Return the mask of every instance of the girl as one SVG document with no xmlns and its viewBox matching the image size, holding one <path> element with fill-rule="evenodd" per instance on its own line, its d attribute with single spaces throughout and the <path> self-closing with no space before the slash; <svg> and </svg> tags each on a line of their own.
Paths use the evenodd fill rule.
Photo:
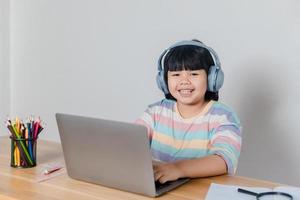
<svg viewBox="0 0 300 200">
<path fill-rule="evenodd" d="M 154 164 L 154 173 L 155 179 L 162 183 L 184 177 L 189 177 L 191 178 L 212 176 L 224 174 L 234 174 L 236 170 L 241 147 L 241 126 L 239 120 L 234 112 L 228 107 L 218 101 L 218 91 L 221 87 L 223 83 L 223 73 L 221 69 L 217 54 L 209 47 L 197 40 L 183 41 L 175 44 L 163 52 L 158 61 L 158 68 L 157 83 L 159 88 L 163 91 L 166 98 L 150 106 L 136 122 L 147 127 L 149 137 L 151 144 L 151 151 L 154 159 L 162 162 Z"/>
</svg>

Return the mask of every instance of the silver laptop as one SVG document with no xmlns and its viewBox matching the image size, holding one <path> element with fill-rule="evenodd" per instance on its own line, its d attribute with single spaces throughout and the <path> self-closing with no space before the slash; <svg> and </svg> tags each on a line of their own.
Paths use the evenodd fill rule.
<svg viewBox="0 0 300 200">
<path fill-rule="evenodd" d="M 164 184 L 160 184 L 155 182 L 153 173 L 152 158 L 150 150 L 150 146 L 146 127 L 139 125 L 128 123 L 66 114 L 57 113 L 56 118 L 66 165 L 68 175 L 72 178 L 92 183 L 99 184 L 110 187 L 141 194 L 153 197 L 158 196 L 187 182 L 188 178 L 168 182 Z"/>
</svg>

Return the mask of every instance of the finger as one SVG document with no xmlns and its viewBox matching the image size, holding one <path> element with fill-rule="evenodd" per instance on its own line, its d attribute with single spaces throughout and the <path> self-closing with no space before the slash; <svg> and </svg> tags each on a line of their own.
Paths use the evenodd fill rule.
<svg viewBox="0 0 300 200">
<path fill-rule="evenodd" d="M 154 174 L 159 172 L 160 171 L 159 168 L 160 167 L 154 166 L 153 165 L 153 170 Z"/>
<path fill-rule="evenodd" d="M 162 184 L 166 183 L 168 180 L 166 176 L 161 176 L 158 181 Z"/>
<path fill-rule="evenodd" d="M 154 174 L 155 180 L 156 181 L 160 179 L 163 175 L 164 174 L 157 172 L 159 173 L 156 173 Z"/>
</svg>

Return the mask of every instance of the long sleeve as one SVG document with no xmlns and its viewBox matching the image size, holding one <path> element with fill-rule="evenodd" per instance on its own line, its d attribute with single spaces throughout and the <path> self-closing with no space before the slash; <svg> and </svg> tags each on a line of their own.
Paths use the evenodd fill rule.
<svg viewBox="0 0 300 200">
<path fill-rule="evenodd" d="M 238 161 L 240 155 L 242 139 L 241 136 L 241 126 L 239 121 L 236 115 L 232 111 L 225 110 L 219 110 L 214 113 L 216 114 L 215 118 L 218 122 L 216 127 L 213 130 L 210 139 L 209 150 L 209 154 L 215 154 L 221 156 L 224 160 L 226 162 L 228 174 L 233 174 L 236 172 Z"/>
</svg>

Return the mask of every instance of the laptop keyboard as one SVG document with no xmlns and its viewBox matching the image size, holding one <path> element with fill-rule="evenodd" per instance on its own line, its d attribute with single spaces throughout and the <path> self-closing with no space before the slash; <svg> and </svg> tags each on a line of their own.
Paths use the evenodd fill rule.
<svg viewBox="0 0 300 200">
<path fill-rule="evenodd" d="M 156 190 L 161 190 L 159 189 L 164 188 L 170 185 L 172 182 L 168 181 L 170 182 L 162 183 L 158 182 L 160 181 L 155 181 L 155 186 Z"/>
</svg>

